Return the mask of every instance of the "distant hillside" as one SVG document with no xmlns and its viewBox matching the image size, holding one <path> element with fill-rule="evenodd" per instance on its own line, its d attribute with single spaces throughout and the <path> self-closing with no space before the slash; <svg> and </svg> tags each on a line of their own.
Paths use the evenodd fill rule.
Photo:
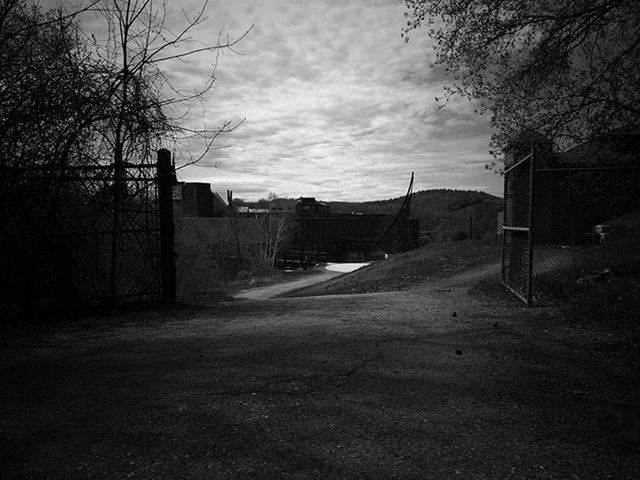
<svg viewBox="0 0 640 480">
<path fill-rule="evenodd" d="M 468 217 L 473 216 L 473 238 L 494 238 L 496 233 L 497 209 L 502 203 L 502 199 L 482 192 L 441 189 L 414 192 L 411 207 L 412 217 L 420 220 L 420 230 L 430 232 L 434 241 L 459 240 L 467 238 L 468 234 Z M 325 202 L 330 204 L 333 213 L 369 213 L 396 214 L 405 197 L 399 197 L 393 199 L 377 201 L 361 202 Z"/>
</svg>

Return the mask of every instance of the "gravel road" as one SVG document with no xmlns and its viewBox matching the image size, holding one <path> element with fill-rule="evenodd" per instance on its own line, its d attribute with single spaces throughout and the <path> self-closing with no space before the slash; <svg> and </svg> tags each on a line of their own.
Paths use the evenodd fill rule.
<svg viewBox="0 0 640 480">
<path fill-rule="evenodd" d="M 77 478 L 294 479 L 640 479 L 640 399 L 637 368 L 612 336 L 567 324 L 558 313 L 544 308 L 526 309 L 516 302 L 493 303 L 467 293 L 469 274 L 407 291 L 370 294 L 261 300 L 243 299 L 207 307 L 191 307 L 98 318 L 4 339 L 0 359 L 0 478 L 73 479 Z"/>
<path fill-rule="evenodd" d="M 352 272 L 369 264 L 367 263 L 330 263 L 325 266 L 320 266 L 308 271 L 303 277 L 296 280 L 288 281 L 286 279 L 275 284 L 242 290 L 233 296 L 238 299 L 264 300 L 276 297 L 291 291 L 303 289 L 310 286 L 320 284 L 329 280 L 339 277 L 344 274 Z"/>
</svg>

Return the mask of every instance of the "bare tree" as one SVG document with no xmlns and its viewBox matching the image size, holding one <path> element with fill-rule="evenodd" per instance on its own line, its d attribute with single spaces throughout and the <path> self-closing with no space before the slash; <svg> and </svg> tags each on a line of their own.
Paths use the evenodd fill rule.
<svg viewBox="0 0 640 480">
<path fill-rule="evenodd" d="M 231 131 L 241 123 L 228 121 L 214 128 L 195 129 L 183 123 L 183 110 L 194 102 L 202 101 L 213 85 L 218 53 L 232 50 L 249 31 L 234 39 L 218 36 L 214 45 L 195 44 L 189 34 L 205 21 L 206 1 L 194 15 L 183 12 L 182 24 L 169 24 L 167 4 L 153 0 L 87 0 L 79 5 L 44 11 L 29 0 L 0 0 L 0 146 L 3 150 L 0 166 L 13 174 L 12 180 L 1 184 L 0 193 L 5 223 L 0 236 L 3 242 L 25 246 L 14 265 L 26 271 L 24 278 L 34 277 L 33 268 L 23 267 L 33 260 L 33 249 L 44 244 L 43 237 L 63 237 L 69 225 L 84 222 L 97 229 L 96 222 L 109 222 L 113 232 L 111 248 L 111 294 L 115 293 L 115 269 L 121 268 L 116 251 L 122 250 L 118 233 L 124 222 L 136 222 L 127 188 L 148 188 L 149 183 L 137 185 L 127 181 L 127 168 L 141 164 L 154 165 L 156 148 L 172 143 L 174 147 L 185 146 L 185 142 L 203 141 L 198 154 L 191 148 L 186 163 L 195 163 L 214 148 L 214 141 L 223 133 Z M 207 55 L 213 68 L 198 90 L 187 90 L 172 83 L 164 68 L 168 62 L 179 62 L 197 55 Z M 82 181 L 78 175 L 70 178 L 71 167 L 84 169 L 109 166 L 110 174 L 99 180 Z M 101 20 L 101 32 L 87 32 L 84 21 L 88 14 Z M 40 181 L 32 181 L 22 175 L 26 169 L 47 172 Z"/>
<path fill-rule="evenodd" d="M 282 245 L 288 238 L 296 232 L 298 228 L 298 224 L 295 220 L 294 215 L 286 213 L 277 213 L 270 211 L 266 215 L 257 218 L 259 225 L 258 227 L 263 238 L 263 246 L 261 252 L 262 260 L 267 270 L 274 270 L 277 257 L 280 252 Z"/>
<path fill-rule="evenodd" d="M 227 121 L 215 128 L 194 129 L 181 123 L 183 119 L 180 110 L 188 109 L 194 102 L 201 101 L 213 87 L 218 56 L 222 50 L 233 50 L 251 28 L 235 39 L 223 38 L 219 33 L 216 43 L 211 45 L 196 44 L 189 34 L 205 21 L 206 0 L 198 11 L 190 15 L 183 11 L 182 26 L 168 24 L 167 3 L 151 0 L 101 0 L 93 7 L 99 17 L 103 19 L 103 27 L 107 34 L 106 42 L 97 41 L 95 35 L 91 36 L 93 52 L 101 70 L 98 74 L 102 81 L 103 100 L 110 109 L 108 135 L 104 140 L 113 152 L 113 162 L 118 165 L 127 155 L 148 153 L 151 142 L 169 139 L 178 145 L 198 138 L 204 142 L 200 154 L 191 154 L 186 163 L 191 164 L 200 160 L 209 151 L 220 134 L 232 131 L 242 122 Z M 174 84 L 162 68 L 169 62 L 180 62 L 198 55 L 211 55 L 211 74 L 203 80 L 200 88 L 188 90 Z"/>
</svg>

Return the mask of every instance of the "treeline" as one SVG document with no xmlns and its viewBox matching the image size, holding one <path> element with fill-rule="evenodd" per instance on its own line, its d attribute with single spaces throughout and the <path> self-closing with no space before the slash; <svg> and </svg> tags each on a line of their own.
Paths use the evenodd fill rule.
<svg viewBox="0 0 640 480">
<path fill-rule="evenodd" d="M 447 189 L 435 189 L 416 192 L 412 195 L 411 210 L 412 217 L 420 220 L 420 230 L 427 233 L 432 241 L 462 240 L 468 238 L 470 234 L 477 239 L 494 240 L 496 235 L 497 221 L 497 210 L 502 204 L 502 199 L 483 192 Z M 332 213 L 355 213 L 396 215 L 404 200 L 405 196 L 392 199 L 360 202 L 322 201 L 330 205 Z M 264 198 L 254 202 L 249 202 L 239 199 L 234 199 L 234 204 L 238 206 L 250 206 L 256 208 L 268 208 L 270 200 L 281 197 L 271 193 L 268 198 Z"/>
<path fill-rule="evenodd" d="M 436 189 L 416 192 L 412 195 L 411 210 L 412 216 L 419 219 L 421 231 L 428 232 L 433 241 L 461 240 L 468 238 L 470 232 L 469 215 L 472 221 L 473 238 L 488 239 L 495 238 L 497 223 L 497 209 L 502 203 L 502 199 L 483 192 L 443 189 Z M 333 212 L 379 213 L 392 215 L 397 213 L 404 200 L 404 196 L 392 199 L 357 203 L 353 202 L 330 202 Z"/>
</svg>

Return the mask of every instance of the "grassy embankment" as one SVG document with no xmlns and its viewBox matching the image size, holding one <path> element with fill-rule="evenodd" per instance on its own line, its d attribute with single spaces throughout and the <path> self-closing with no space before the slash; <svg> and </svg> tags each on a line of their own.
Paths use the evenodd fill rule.
<svg viewBox="0 0 640 480">
<path fill-rule="evenodd" d="M 623 337 L 627 346 L 640 358 L 640 278 L 640 217 L 636 212 L 610 221 L 611 233 L 605 244 L 568 246 L 536 245 L 534 252 L 534 272 L 533 283 L 534 305 L 554 306 L 569 320 L 577 324 L 617 333 Z M 499 276 L 495 275 L 476 282 L 471 288 L 470 292 L 495 298 L 505 294 Z"/>
<path fill-rule="evenodd" d="M 640 252 L 636 242 L 631 241 L 629 236 L 618 233 L 618 239 L 601 246 L 550 247 L 538 245 L 535 252 L 534 301 L 536 306 L 553 306 L 563 317 L 576 324 L 591 328 L 595 328 L 621 335 L 627 348 L 640 353 Z M 514 301 L 512 297 L 501 284 L 499 267 L 500 249 L 499 244 L 476 241 L 461 241 L 434 244 L 408 252 L 394 255 L 349 274 L 293 292 L 286 296 L 308 296 L 402 290 L 484 266 L 495 265 L 478 278 L 470 277 L 469 292 L 475 295 L 481 295 L 492 301 Z"/>
<path fill-rule="evenodd" d="M 349 274 L 294 292 L 289 296 L 306 296 L 359 293 L 400 290 L 408 287 L 422 284 L 446 276 L 450 276 L 472 268 L 490 264 L 498 264 L 500 256 L 500 248 L 498 244 L 479 241 L 466 240 L 457 242 L 448 242 L 430 245 L 404 253 L 391 255 L 388 259 L 374 263 Z"/>
</svg>

